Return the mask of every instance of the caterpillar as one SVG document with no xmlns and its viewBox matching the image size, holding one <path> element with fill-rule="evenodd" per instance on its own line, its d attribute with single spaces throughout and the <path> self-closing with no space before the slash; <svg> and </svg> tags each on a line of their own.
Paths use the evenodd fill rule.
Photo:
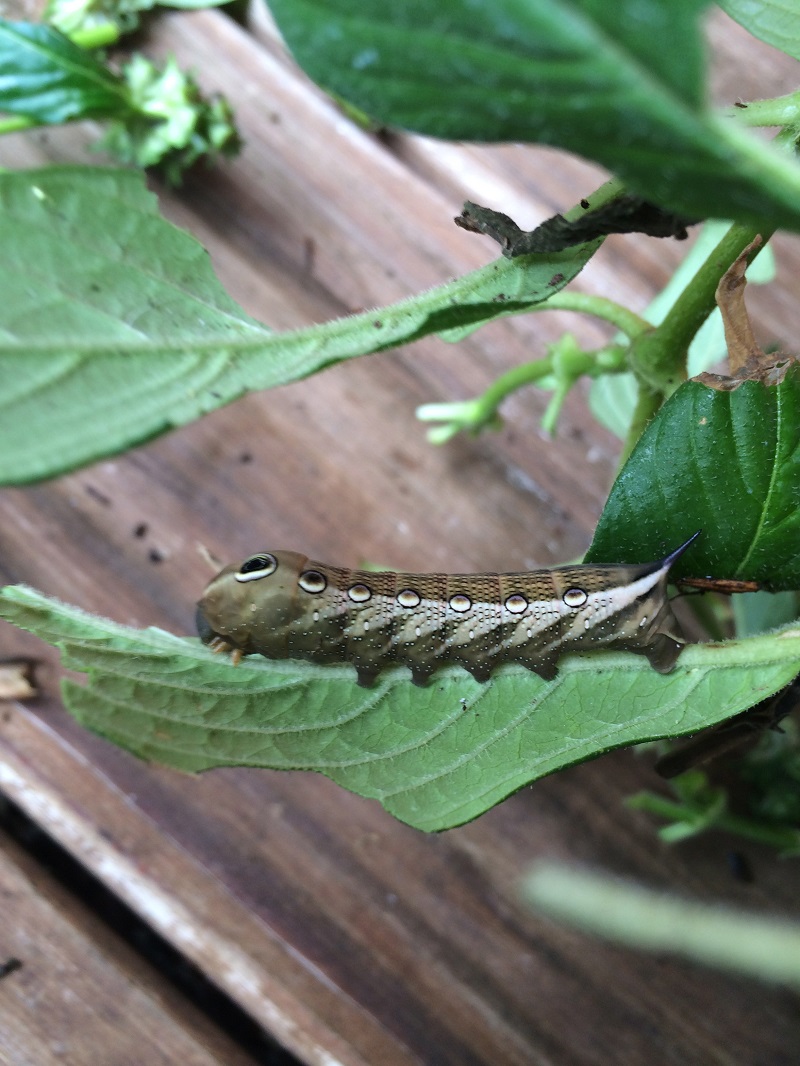
<svg viewBox="0 0 800 1066">
<path fill-rule="evenodd" d="M 669 569 L 700 533 L 696 533 L 659 562 L 630 565 L 578 565 L 505 574 L 414 574 L 355 570 L 326 565 L 292 551 L 264 551 L 223 569 L 208 585 L 197 607 L 197 629 L 202 641 L 218 651 L 230 651 L 235 662 L 254 652 L 273 659 L 294 658 L 322 664 L 349 662 L 355 667 L 359 685 L 371 686 L 384 668 L 398 663 L 410 667 L 414 684 L 424 685 L 439 666 L 460 664 L 480 682 L 488 680 L 493 668 L 503 663 L 519 663 L 550 681 L 556 676 L 558 660 L 564 653 L 602 647 L 635 652 L 646 656 L 654 669 L 665 674 L 673 669 L 685 641 L 666 594 Z"/>
</svg>

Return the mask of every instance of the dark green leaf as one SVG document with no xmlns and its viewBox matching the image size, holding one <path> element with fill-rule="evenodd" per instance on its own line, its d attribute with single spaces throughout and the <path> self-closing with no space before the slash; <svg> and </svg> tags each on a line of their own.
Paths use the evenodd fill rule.
<svg viewBox="0 0 800 1066">
<path fill-rule="evenodd" d="M 438 0 L 435 6 L 416 0 L 268 0 L 278 24 L 297 60 L 314 79 L 382 122 L 439 137 L 488 141 L 532 141 L 561 147 L 602 163 L 648 200 L 695 217 L 721 217 L 800 228 L 800 167 L 736 127 L 734 119 L 724 123 L 706 110 L 703 46 L 698 22 L 705 0 L 476 0 Z"/>
<path fill-rule="evenodd" d="M 558 253 L 498 261 L 443 286 L 385 308 L 287 334 L 275 334 L 245 314 L 220 287 L 204 250 L 194 239 L 163 220 L 140 175 L 122 170 L 66 168 L 0 174 L 0 290 L 0 485 L 46 478 L 124 449 L 194 419 L 250 391 L 294 381 L 344 359 L 381 350 L 435 333 L 484 322 L 536 305 L 568 283 L 591 257 L 599 241 Z"/>
<path fill-rule="evenodd" d="M 144 758 L 189 771 L 229 765 L 316 770 L 356 793 L 379 800 L 393 815 L 427 832 L 444 829 L 473 819 L 515 791 L 542 776 L 623 745 L 695 731 L 734 715 L 789 683 L 800 668 L 800 630 L 785 631 L 782 637 L 686 648 L 673 674 L 657 675 L 642 657 L 616 652 L 564 658 L 557 679 L 549 683 L 520 667 L 504 667 L 485 685 L 458 668 L 442 669 L 425 689 L 412 686 L 404 669 L 388 670 L 373 689 L 358 688 L 350 666 L 323 667 L 251 657 L 235 668 L 194 640 L 181 639 L 158 630 L 132 630 L 83 613 L 18 586 L 0 591 L 0 615 L 63 649 L 65 666 L 89 674 L 86 688 L 66 680 L 63 689 L 68 709 L 87 727 Z"/>
<path fill-rule="evenodd" d="M 674 575 L 755 580 L 774 591 L 800 589 L 800 366 L 795 365 L 778 386 L 746 381 L 732 391 L 722 391 L 693 380 L 681 386 L 646 429 L 612 489 L 586 560 L 636 562 L 659 557 L 701 528 L 702 535 L 675 567 Z"/>
<path fill-rule="evenodd" d="M 60 32 L 46 25 L 0 20 L 0 110 L 23 115 L 43 123 L 57 123 L 94 116 L 117 116 L 131 111 L 127 92 L 121 80 L 86 51 L 74 44 Z"/>
</svg>

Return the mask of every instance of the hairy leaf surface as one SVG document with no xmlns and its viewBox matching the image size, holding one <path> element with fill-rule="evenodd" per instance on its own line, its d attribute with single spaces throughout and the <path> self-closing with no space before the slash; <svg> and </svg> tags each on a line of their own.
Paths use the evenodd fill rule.
<svg viewBox="0 0 800 1066">
<path fill-rule="evenodd" d="M 276 334 L 244 313 L 219 285 L 204 249 L 192 237 L 163 220 L 140 175 L 120 170 L 67 167 L 0 175 L 0 289 L 0 484 L 19 484 L 51 476 L 117 452 L 197 418 L 248 392 L 291 382 L 340 361 L 529 308 L 561 289 L 579 272 L 600 244 L 599 240 L 563 252 L 498 260 L 457 280 L 394 305 L 290 333 Z"/>
<path fill-rule="evenodd" d="M 0 615 L 62 648 L 64 665 L 88 675 L 86 688 L 68 680 L 62 684 L 67 707 L 82 724 L 143 758 L 188 771 L 231 765 L 319 771 L 355 793 L 378 800 L 396 817 L 424 831 L 442 830 L 475 818 L 518 789 L 543 776 L 616 747 L 652 739 L 689 733 L 738 713 L 787 684 L 800 669 L 800 630 L 794 628 L 766 638 L 686 648 L 674 673 L 660 676 L 638 655 L 601 653 L 564 659 L 557 680 L 548 683 L 522 668 L 506 667 L 483 685 L 456 667 L 441 671 L 425 689 L 412 686 L 405 670 L 387 671 L 373 689 L 358 688 L 351 668 L 249 658 L 235 668 L 196 642 L 153 629 L 133 630 L 80 612 L 18 585 L 0 592 Z"/>
</svg>

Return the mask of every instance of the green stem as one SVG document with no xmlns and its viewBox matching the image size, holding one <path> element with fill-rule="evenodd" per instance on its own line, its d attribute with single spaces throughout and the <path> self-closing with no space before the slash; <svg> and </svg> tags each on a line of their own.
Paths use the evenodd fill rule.
<svg viewBox="0 0 800 1066">
<path fill-rule="evenodd" d="M 773 826 L 765 823 L 724 812 L 720 812 L 713 820 L 714 827 L 786 852 L 797 851 L 800 846 L 800 832 L 792 827 Z M 655 793 L 642 792 L 630 797 L 625 804 L 632 809 L 655 815 L 671 822 L 685 822 L 690 823 L 697 818 L 697 810 L 690 805 L 670 800 Z"/>
<path fill-rule="evenodd" d="M 724 111 L 725 116 L 736 119 L 740 125 L 759 127 L 796 125 L 800 120 L 800 92 L 793 92 L 782 96 L 748 102 L 745 106 L 735 107 Z"/>
<path fill-rule="evenodd" d="M 600 186 L 592 193 L 585 197 L 580 202 L 564 212 L 564 217 L 569 221 L 574 221 L 584 216 L 587 209 L 586 204 L 590 205 L 588 209 L 595 210 L 612 200 L 627 188 L 619 178 L 611 178 Z"/>
<path fill-rule="evenodd" d="M 552 362 L 549 356 L 541 359 L 513 368 L 496 379 L 476 401 L 480 406 L 485 419 L 490 418 L 508 395 L 552 373 Z"/>
<path fill-rule="evenodd" d="M 73 31 L 69 36 L 73 43 L 85 49 L 90 50 L 111 46 L 119 41 L 121 34 L 119 27 L 112 21 L 107 21 L 94 26 Z"/>
<path fill-rule="evenodd" d="M 508 395 L 544 378 L 553 378 L 555 394 L 542 420 L 542 426 L 548 432 L 553 432 L 559 410 L 569 390 L 580 377 L 623 372 L 627 371 L 627 346 L 613 345 L 587 353 L 577 348 L 564 350 L 563 342 L 572 339 L 564 337 L 561 351 L 552 351 L 547 357 L 513 368 L 495 380 L 482 395 L 469 400 L 446 403 L 422 404 L 415 413 L 420 421 L 444 423 L 429 431 L 428 438 L 432 443 L 443 443 L 459 432 L 465 431 L 474 433 L 485 427 L 499 424 L 497 410 Z"/>
<path fill-rule="evenodd" d="M 771 143 L 765 144 L 734 122 L 711 115 L 714 132 L 718 134 L 738 157 L 737 164 L 754 180 L 772 192 L 776 199 L 783 202 L 790 210 L 796 210 L 800 192 L 800 166 L 797 161 L 796 147 L 797 131 L 790 127 L 779 132 Z"/>
<path fill-rule="evenodd" d="M 622 469 L 642 434 L 646 425 L 661 407 L 664 401 L 664 397 L 662 393 L 652 389 L 640 380 L 638 384 L 638 393 L 636 405 L 619 460 L 618 471 Z"/>
<path fill-rule="evenodd" d="M 23 115 L 11 116 L 0 120 L 0 135 L 24 130 L 37 127 L 44 124 L 37 120 Z"/>
<path fill-rule="evenodd" d="M 527 876 L 522 893 L 529 902 L 554 918 L 637 948 L 678 953 L 707 964 L 797 986 L 800 982 L 800 923 L 779 917 L 762 915 L 721 905 L 677 898 L 611 877 L 556 864 L 540 864 Z"/>
<path fill-rule="evenodd" d="M 555 294 L 542 303 L 533 308 L 534 311 L 569 310 L 591 315 L 606 321 L 613 325 L 626 336 L 632 340 L 653 329 L 652 324 L 627 308 L 607 298 L 574 292 L 563 291 Z"/>
<path fill-rule="evenodd" d="M 634 341 L 631 353 L 631 367 L 640 383 L 665 397 L 671 394 L 686 377 L 686 367 L 689 345 L 700 328 L 716 306 L 715 295 L 720 278 L 759 233 L 765 243 L 773 233 L 773 227 L 735 224 L 728 231 L 686 286 L 660 325 Z"/>
</svg>

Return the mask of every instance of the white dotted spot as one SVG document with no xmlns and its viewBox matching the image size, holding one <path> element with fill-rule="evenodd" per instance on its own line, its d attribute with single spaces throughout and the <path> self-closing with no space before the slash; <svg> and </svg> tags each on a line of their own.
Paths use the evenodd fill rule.
<svg viewBox="0 0 800 1066">
<path fill-rule="evenodd" d="M 450 598 L 449 605 L 451 609 L 459 613 L 463 613 L 469 611 L 472 605 L 472 602 L 468 596 L 464 594 L 456 594 Z"/>
<path fill-rule="evenodd" d="M 505 606 L 508 611 L 514 614 L 519 614 L 524 612 L 528 606 L 528 601 L 522 594 L 512 594 L 505 600 Z"/>
<path fill-rule="evenodd" d="M 361 583 L 357 583 L 348 588 L 348 596 L 353 602 L 360 603 L 368 601 L 373 594 L 367 585 Z"/>
<path fill-rule="evenodd" d="M 316 570 L 307 570 L 302 573 L 298 579 L 298 583 L 301 589 L 311 594 L 318 594 L 324 591 L 327 586 L 327 580 L 323 574 Z"/>
<path fill-rule="evenodd" d="M 563 596 L 563 601 L 568 607 L 577 608 L 583 605 L 587 602 L 588 596 L 585 590 L 577 587 L 567 589 Z"/>
</svg>

